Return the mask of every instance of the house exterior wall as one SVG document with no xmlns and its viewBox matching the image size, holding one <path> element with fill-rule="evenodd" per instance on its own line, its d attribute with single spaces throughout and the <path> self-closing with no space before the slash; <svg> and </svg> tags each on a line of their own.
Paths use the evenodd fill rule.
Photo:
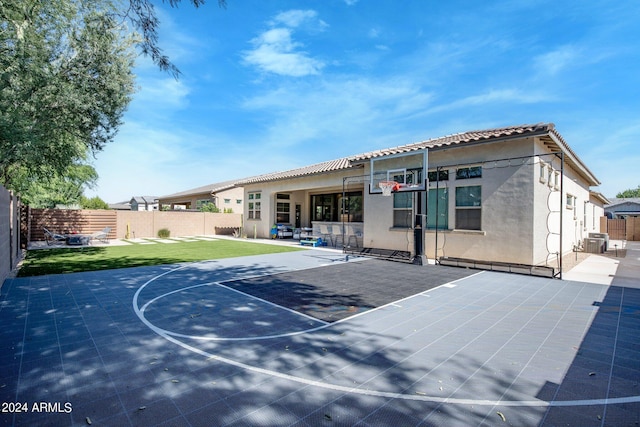
<svg viewBox="0 0 640 427">
<path fill-rule="evenodd" d="M 428 152 L 429 171 L 435 171 L 438 166 L 449 170 L 449 180 L 429 183 L 429 189 L 439 188 L 447 191 L 447 229 L 437 231 L 429 229 L 425 232 L 425 255 L 429 258 L 446 256 L 479 260 L 539 265 L 555 265 L 561 248 L 565 256 L 591 232 L 598 232 L 600 227 L 598 218 L 603 214 L 602 204 L 589 191 L 591 183 L 565 161 L 563 178 L 561 174 L 561 158 L 550 152 L 541 137 L 532 136 L 433 149 Z M 247 227 L 255 226 L 257 237 L 267 237 L 275 216 L 275 194 L 279 192 L 292 192 L 292 201 L 303 205 L 303 226 L 308 224 L 310 195 L 341 190 L 343 177 L 356 175 L 368 176 L 370 164 L 365 162 L 363 170 L 353 170 L 249 185 L 245 187 L 245 201 L 249 191 L 262 191 L 262 218 L 258 221 L 246 220 Z M 414 229 L 394 227 L 393 198 L 369 193 L 367 179 L 363 185 L 363 225 L 362 246 L 414 252 Z M 456 187 L 481 186 L 481 230 L 465 230 L 456 227 Z M 482 166 L 482 178 L 456 179 L 456 168 Z M 414 209 L 417 200 L 414 195 Z M 563 236 L 560 242 L 561 227 Z"/>
<path fill-rule="evenodd" d="M 209 192 L 196 193 L 173 197 L 168 197 L 159 199 L 160 206 L 170 206 L 172 209 L 176 206 L 184 206 L 184 209 L 197 209 L 200 201 L 206 200 L 210 202 L 215 202 L 217 207 L 221 209 L 231 209 L 233 213 L 242 214 L 244 209 L 244 191 L 242 187 L 235 187 L 220 191 L 213 195 Z"/>
<path fill-rule="evenodd" d="M 481 144 L 469 147 L 457 147 L 444 150 L 430 150 L 429 155 L 429 170 L 434 172 L 438 166 L 449 170 L 449 181 L 430 182 L 429 189 L 445 189 L 448 193 L 448 230 L 427 230 L 425 234 L 425 255 L 432 259 L 436 254 L 436 237 L 437 241 L 437 257 L 444 256 L 522 263 L 529 263 L 532 258 L 533 218 L 534 206 L 532 178 L 534 167 L 530 164 L 504 161 L 483 165 L 482 178 L 457 180 L 455 172 L 457 165 L 474 166 L 489 160 L 528 156 L 532 154 L 531 138 L 516 142 Z M 366 194 L 365 198 L 364 247 L 380 247 L 413 252 L 413 230 L 390 228 L 393 223 L 393 197 Z M 481 186 L 481 230 L 456 230 L 456 187 L 472 186 Z"/>
<path fill-rule="evenodd" d="M 269 238 L 271 228 L 276 222 L 276 194 L 281 193 L 290 194 L 291 219 L 289 223 L 295 226 L 295 206 L 300 205 L 301 219 L 301 227 L 312 227 L 310 199 L 312 195 L 333 192 L 342 192 L 343 178 L 363 173 L 361 168 L 354 168 L 336 172 L 313 175 L 284 180 L 250 184 L 244 184 L 244 230 L 247 237 Z M 250 203 L 256 201 L 248 199 L 251 193 L 260 193 L 261 212 L 260 219 L 250 219 L 248 213 Z"/>
<path fill-rule="evenodd" d="M 244 208 L 244 191 L 242 187 L 236 187 L 221 191 L 220 191 L 215 194 L 216 200 L 216 205 L 219 209 L 224 210 L 224 209 L 229 210 L 233 213 L 243 214 Z"/>
</svg>

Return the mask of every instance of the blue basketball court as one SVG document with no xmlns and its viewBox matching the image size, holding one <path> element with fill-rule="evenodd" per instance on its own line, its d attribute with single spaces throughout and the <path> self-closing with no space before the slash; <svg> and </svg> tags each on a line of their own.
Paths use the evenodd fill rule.
<svg viewBox="0 0 640 427">
<path fill-rule="evenodd" d="M 609 285 L 435 266 L 420 266 L 345 256 L 336 252 L 314 249 L 298 252 L 186 264 L 6 280 L 0 300 L 1 323 L 0 386 L 3 425 L 266 426 L 356 425 L 361 426 L 497 426 L 502 425 L 535 426 L 632 426 L 640 423 L 640 345 L 640 279 L 634 277 L 639 250 L 628 251 L 631 269 L 621 269 L 622 282 Z"/>
</svg>

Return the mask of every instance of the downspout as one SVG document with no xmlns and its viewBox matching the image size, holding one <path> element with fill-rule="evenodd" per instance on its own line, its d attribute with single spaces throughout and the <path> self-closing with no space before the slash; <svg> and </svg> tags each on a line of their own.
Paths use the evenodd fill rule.
<svg viewBox="0 0 640 427">
<path fill-rule="evenodd" d="M 438 166 L 436 170 L 436 195 L 435 218 L 435 253 L 434 260 L 436 264 L 439 264 L 438 255 L 438 233 L 439 203 L 439 178 L 440 174 L 441 166 Z"/>
<path fill-rule="evenodd" d="M 563 256 L 563 241 L 564 237 L 563 230 L 563 215 L 564 209 L 563 205 L 564 191 L 564 151 L 561 151 L 561 166 L 560 199 L 560 246 L 559 263 L 559 279 L 562 280 L 562 276 L 563 262 L 562 264 Z"/>
</svg>

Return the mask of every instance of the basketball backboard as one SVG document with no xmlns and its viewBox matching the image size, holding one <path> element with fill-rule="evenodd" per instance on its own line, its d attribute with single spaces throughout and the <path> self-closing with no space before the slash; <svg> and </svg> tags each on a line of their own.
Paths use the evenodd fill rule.
<svg viewBox="0 0 640 427">
<path fill-rule="evenodd" d="M 404 153 L 393 154 L 379 157 L 371 158 L 370 183 L 369 193 L 374 194 L 381 194 L 383 190 L 379 187 L 381 182 L 395 182 L 399 185 L 394 186 L 394 192 L 400 192 L 423 191 L 426 189 L 428 158 L 428 153 L 426 148 L 421 150 Z"/>
</svg>

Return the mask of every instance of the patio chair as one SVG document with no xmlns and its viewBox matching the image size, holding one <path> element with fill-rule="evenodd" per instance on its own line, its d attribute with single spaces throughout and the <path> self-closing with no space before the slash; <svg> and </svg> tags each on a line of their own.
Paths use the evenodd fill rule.
<svg viewBox="0 0 640 427">
<path fill-rule="evenodd" d="M 344 228 L 344 238 L 346 241 L 346 247 L 351 247 L 351 241 L 353 240 L 355 243 L 355 247 L 358 248 L 359 246 L 358 237 L 359 233 L 357 233 L 352 225 L 345 225 Z"/>
<path fill-rule="evenodd" d="M 62 244 L 66 243 L 66 236 L 59 234 L 53 232 L 44 227 L 43 226 L 44 237 L 47 245 Z"/>
<path fill-rule="evenodd" d="M 108 239 L 108 235 L 111 231 L 111 227 L 105 227 L 103 230 L 92 233 L 89 237 L 90 237 L 90 242 L 94 241 L 92 240 L 97 240 L 103 243 L 109 243 Z"/>
<path fill-rule="evenodd" d="M 335 247 L 335 245 L 332 232 L 332 226 L 330 225 L 323 224 L 319 224 L 319 231 L 321 236 L 324 241 L 328 241 L 331 242 L 331 246 Z"/>
</svg>

